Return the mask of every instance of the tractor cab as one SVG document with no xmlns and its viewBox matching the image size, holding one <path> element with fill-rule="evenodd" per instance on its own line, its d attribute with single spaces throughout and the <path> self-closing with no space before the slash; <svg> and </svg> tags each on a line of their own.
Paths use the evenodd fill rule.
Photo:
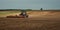
<svg viewBox="0 0 60 30">
<path fill-rule="evenodd" d="M 21 13 L 19 15 L 27 18 L 28 16 L 26 11 L 25 10 L 21 10 Z"/>
</svg>

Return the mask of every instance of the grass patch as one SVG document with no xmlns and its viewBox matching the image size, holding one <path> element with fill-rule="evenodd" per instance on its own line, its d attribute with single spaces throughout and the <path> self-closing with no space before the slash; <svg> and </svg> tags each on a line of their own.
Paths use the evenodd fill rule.
<svg viewBox="0 0 60 30">
<path fill-rule="evenodd" d="M 0 11 L 0 16 L 5 16 L 11 14 L 20 13 L 20 11 Z"/>
</svg>

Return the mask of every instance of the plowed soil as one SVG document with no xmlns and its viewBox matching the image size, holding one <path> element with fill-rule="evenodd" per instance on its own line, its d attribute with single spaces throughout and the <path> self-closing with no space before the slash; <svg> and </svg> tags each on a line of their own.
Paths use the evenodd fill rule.
<svg viewBox="0 0 60 30">
<path fill-rule="evenodd" d="M 28 11 L 29 18 L 12 18 L 0 17 L 0 30 L 60 30 L 60 11 L 30 11 L 29 13 Z"/>
</svg>

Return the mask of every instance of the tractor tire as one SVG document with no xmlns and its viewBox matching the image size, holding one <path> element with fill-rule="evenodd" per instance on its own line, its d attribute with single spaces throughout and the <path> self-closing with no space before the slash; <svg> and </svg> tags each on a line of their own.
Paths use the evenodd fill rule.
<svg viewBox="0 0 60 30">
<path fill-rule="evenodd" d="M 26 18 L 28 18 L 28 15 L 26 15 Z"/>
</svg>

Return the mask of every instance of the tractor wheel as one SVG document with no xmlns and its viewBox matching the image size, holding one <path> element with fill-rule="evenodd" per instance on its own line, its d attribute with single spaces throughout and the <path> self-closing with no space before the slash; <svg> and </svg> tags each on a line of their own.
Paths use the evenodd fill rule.
<svg viewBox="0 0 60 30">
<path fill-rule="evenodd" d="M 26 18 L 28 18 L 28 15 L 26 15 Z"/>
</svg>

